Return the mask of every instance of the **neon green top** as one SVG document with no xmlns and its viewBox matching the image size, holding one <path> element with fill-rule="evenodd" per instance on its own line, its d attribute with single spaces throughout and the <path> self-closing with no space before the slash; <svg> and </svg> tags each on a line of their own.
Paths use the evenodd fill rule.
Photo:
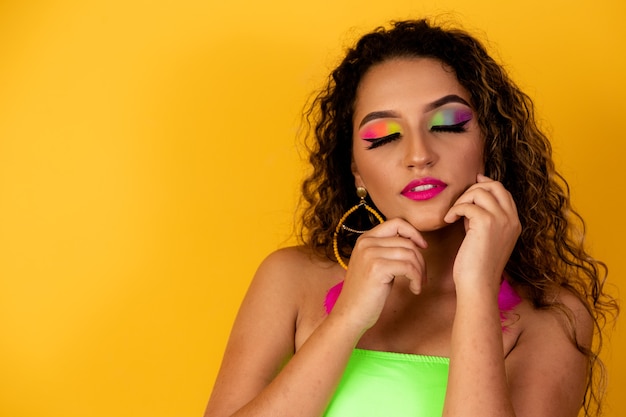
<svg viewBox="0 0 626 417">
<path fill-rule="evenodd" d="M 383 416 L 404 417 L 441 417 L 447 385 L 449 365 L 449 358 L 354 349 L 340 383 L 323 417 L 379 417 Z"/>
</svg>

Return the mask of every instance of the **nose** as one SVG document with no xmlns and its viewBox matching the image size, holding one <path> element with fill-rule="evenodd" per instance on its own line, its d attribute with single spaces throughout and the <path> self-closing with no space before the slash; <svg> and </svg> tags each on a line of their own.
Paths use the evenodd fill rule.
<svg viewBox="0 0 626 417">
<path fill-rule="evenodd" d="M 404 165 L 408 168 L 422 168 L 434 165 L 438 159 L 438 156 L 432 144 L 424 134 L 417 133 L 408 136 L 404 142 L 405 147 L 404 152 Z"/>
</svg>

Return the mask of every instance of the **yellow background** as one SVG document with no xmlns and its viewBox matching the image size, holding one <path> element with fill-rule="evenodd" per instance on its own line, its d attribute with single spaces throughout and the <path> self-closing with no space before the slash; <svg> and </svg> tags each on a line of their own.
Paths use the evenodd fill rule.
<svg viewBox="0 0 626 417">
<path fill-rule="evenodd" d="M 267 253 L 290 242 L 298 185 L 304 169 L 296 139 L 302 105 L 348 44 L 359 34 L 391 19 L 447 13 L 488 42 L 521 86 L 536 100 L 541 121 L 554 137 L 555 158 L 572 185 L 574 203 L 587 219 L 592 252 L 610 265 L 613 284 L 624 287 L 624 201 L 626 66 L 626 2 L 619 0 L 435 1 L 397 0 L 370 2 L 351 0 L 282 1 L 147 0 L 0 0 L 0 415 L 13 417 L 200 416 L 210 392 L 234 315 L 255 268 Z M 609 416 L 626 416 L 626 366 L 623 352 L 626 347 L 626 328 L 620 323 L 605 357 L 610 368 Z"/>
</svg>

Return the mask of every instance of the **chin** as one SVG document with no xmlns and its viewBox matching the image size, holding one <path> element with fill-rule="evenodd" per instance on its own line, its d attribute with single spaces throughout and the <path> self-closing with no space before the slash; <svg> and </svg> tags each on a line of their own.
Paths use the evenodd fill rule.
<svg viewBox="0 0 626 417">
<path fill-rule="evenodd" d="M 441 218 L 425 219 L 424 218 L 418 219 L 414 219 L 408 220 L 411 225 L 416 228 L 419 232 L 424 233 L 435 232 L 444 229 L 452 225 L 445 222 L 441 216 Z"/>
<path fill-rule="evenodd" d="M 453 223 L 448 223 L 441 221 L 441 223 L 434 225 L 427 225 L 422 229 L 416 228 L 423 235 L 430 235 L 431 239 L 437 236 L 440 238 L 446 239 L 452 236 L 460 237 L 461 239 L 465 234 L 464 222 L 460 219 Z"/>
</svg>

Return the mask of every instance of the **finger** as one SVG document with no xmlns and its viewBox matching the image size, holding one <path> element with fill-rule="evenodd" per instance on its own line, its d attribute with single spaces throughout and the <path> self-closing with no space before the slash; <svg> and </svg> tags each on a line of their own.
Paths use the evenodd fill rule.
<svg viewBox="0 0 626 417">
<path fill-rule="evenodd" d="M 506 210 L 502 206 L 493 194 L 488 191 L 479 189 L 475 189 L 472 193 L 467 193 L 460 197 L 444 216 L 444 221 L 451 223 L 455 222 L 461 217 L 471 218 L 481 213 L 488 212 L 500 216 L 507 216 Z"/>
<path fill-rule="evenodd" d="M 427 275 L 424 270 L 419 279 L 412 278 L 408 276 L 396 277 L 396 279 L 401 278 L 407 279 L 409 282 L 409 289 L 413 294 L 418 295 L 421 293 L 423 287 L 426 283 L 426 279 Z"/>
<path fill-rule="evenodd" d="M 405 239 L 405 244 L 409 244 L 411 246 L 381 246 L 371 241 L 380 239 L 370 239 L 363 242 L 359 242 L 352 254 L 356 254 L 360 258 L 366 260 L 388 260 L 415 263 L 416 265 L 423 264 L 423 257 L 419 252 L 414 244 Z"/>
<path fill-rule="evenodd" d="M 455 205 L 460 204 L 477 204 L 493 212 L 503 211 L 508 214 L 517 215 L 517 210 L 515 202 L 511 194 L 498 182 L 492 181 L 488 183 L 475 184 L 456 200 Z"/>
<path fill-rule="evenodd" d="M 375 272 L 373 273 L 378 275 L 382 281 L 382 282 L 387 284 L 393 282 L 398 279 L 405 279 L 409 281 L 409 289 L 415 294 L 419 294 L 426 280 L 426 267 L 425 263 L 421 262 L 416 263 L 387 259 L 379 262 Z"/>
<path fill-rule="evenodd" d="M 387 221 L 366 232 L 363 236 L 378 237 L 401 237 L 410 240 L 419 247 L 424 249 L 427 248 L 427 243 L 419 231 L 410 224 L 404 220 L 396 218 Z"/>
<path fill-rule="evenodd" d="M 483 174 L 479 174 L 481 173 L 477 174 L 477 182 L 481 183 L 493 181 L 496 181 L 491 178 Z"/>
<path fill-rule="evenodd" d="M 374 250 L 379 249 L 388 249 L 391 251 L 395 250 L 402 251 L 410 251 L 410 252 L 414 258 L 421 258 L 422 256 L 418 249 L 418 246 L 412 241 L 406 238 L 394 236 L 395 237 L 375 237 L 368 235 L 362 235 L 357 241 L 355 245 L 355 251 L 362 251 L 372 249 Z"/>
<path fill-rule="evenodd" d="M 448 223 L 453 223 L 463 217 L 470 220 L 486 213 L 485 209 L 474 204 L 466 203 L 461 204 L 455 204 L 448 212 L 444 217 L 444 221 Z"/>
<path fill-rule="evenodd" d="M 504 208 L 500 201 L 498 199 L 494 192 L 488 189 L 477 187 L 469 190 L 457 199 L 453 206 L 455 205 L 468 204 L 475 204 L 489 210 L 500 210 Z"/>
<path fill-rule="evenodd" d="M 424 264 L 423 256 L 421 254 L 414 245 L 404 247 L 400 246 L 386 247 L 387 246 L 373 245 L 368 241 L 358 247 L 358 257 L 371 260 L 396 261 L 413 263 L 418 266 Z M 405 240 L 409 244 L 411 243 Z"/>
<path fill-rule="evenodd" d="M 483 189 L 491 192 L 502 205 L 510 207 L 512 206 L 516 208 L 515 202 L 511 194 L 504 186 L 501 182 L 493 180 L 492 179 L 481 174 L 478 174 L 477 179 L 478 182 L 468 189 L 468 191 L 472 191 L 475 189 Z"/>
<path fill-rule="evenodd" d="M 477 204 L 464 203 L 453 206 L 449 211 L 444 218 L 446 222 L 453 222 L 464 216 L 466 223 L 466 230 L 476 228 L 470 225 L 474 224 L 475 226 L 482 225 L 488 229 L 497 230 L 501 233 L 505 233 L 509 230 L 513 230 L 517 229 L 517 235 L 521 230 L 521 226 L 516 213 L 507 213 L 499 206 L 494 210 L 489 210 Z"/>
</svg>

